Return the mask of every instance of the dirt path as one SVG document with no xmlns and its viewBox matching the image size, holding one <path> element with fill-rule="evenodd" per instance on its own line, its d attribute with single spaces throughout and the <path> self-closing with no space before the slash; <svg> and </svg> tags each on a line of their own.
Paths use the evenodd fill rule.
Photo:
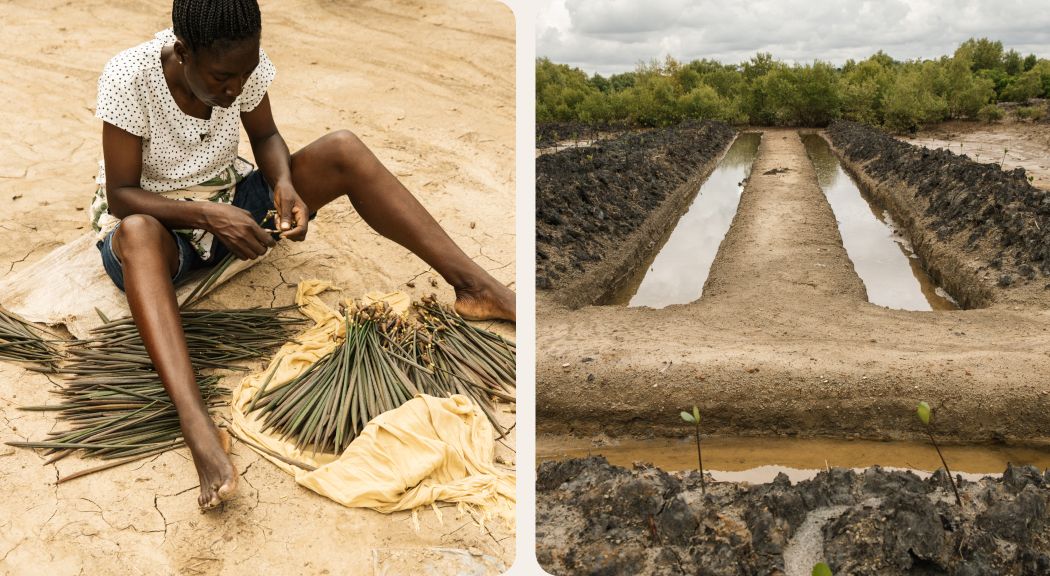
<svg viewBox="0 0 1050 576">
<path fill-rule="evenodd" d="M 1050 394 L 1045 376 L 1050 372 L 1050 310 L 987 310 L 949 312 L 904 312 L 871 305 L 843 249 L 833 214 L 817 184 L 813 168 L 795 131 L 766 129 L 756 162 L 731 228 L 720 249 L 701 300 L 660 310 L 611 307 L 562 308 L 540 293 L 537 326 L 537 425 L 541 432 L 582 434 L 685 435 L 677 412 L 695 403 L 700 405 L 708 433 L 732 435 L 820 435 L 879 439 L 917 437 L 914 404 L 923 399 L 939 408 L 938 432 L 954 440 L 984 442 L 1001 439 L 1022 442 L 1050 440 Z M 764 174 L 774 168 L 788 168 L 787 172 Z"/>
<path fill-rule="evenodd" d="M 420 199 L 469 255 L 506 284 L 514 280 L 514 17 L 499 1 L 463 3 L 438 0 L 339 3 L 294 0 L 263 4 L 263 46 L 279 70 L 270 94 L 277 123 L 293 151 L 332 130 L 347 128 L 355 131 Z M 482 567 L 487 574 L 514 561 L 513 531 L 490 523 L 487 533 L 447 506 L 440 522 L 433 511 L 421 511 L 418 532 L 409 513 L 388 515 L 341 507 L 308 491 L 237 442 L 233 460 L 242 476 L 240 495 L 220 512 L 203 515 L 196 510 L 197 477 L 185 450 L 55 487 L 55 477 L 89 465 L 71 457 L 46 467 L 37 453 L 0 446 L 0 490 L 8 496 L 0 506 L 0 574 L 364 574 L 426 570 L 441 574 Z M 84 233 L 97 161 L 101 156 L 100 124 L 93 116 L 97 78 L 108 58 L 170 25 L 171 0 L 129 3 L 18 0 L 0 5 L 0 35 L 7 47 L 0 60 L 7 81 L 0 86 L 0 97 L 9 104 L 0 110 L 0 194 L 7 211 L 0 228 L 0 275 L 25 268 L 57 246 Z M 371 231 L 346 202 L 337 202 L 320 213 L 304 243 L 279 247 L 276 254 L 209 297 L 208 306 L 289 304 L 299 279 L 319 277 L 347 289 L 346 297 L 375 289 L 402 289 L 418 297 L 436 291 L 444 301 L 452 301 L 453 291 L 419 259 Z M 49 416 L 18 411 L 17 406 L 49 402 L 49 380 L 7 363 L 0 365 L 0 440 L 42 438 L 54 423 Z M 514 453 L 501 446 L 500 455 L 513 463 Z M 438 547 L 478 553 L 434 551 Z M 240 154 L 251 156 L 245 139 Z"/>
</svg>

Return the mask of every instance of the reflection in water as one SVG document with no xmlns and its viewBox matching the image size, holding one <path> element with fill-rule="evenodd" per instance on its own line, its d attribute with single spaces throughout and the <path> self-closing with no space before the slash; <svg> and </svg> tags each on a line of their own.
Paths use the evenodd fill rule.
<svg viewBox="0 0 1050 576">
<path fill-rule="evenodd" d="M 681 217 L 664 245 L 644 273 L 644 277 L 629 283 L 621 297 L 614 299 L 621 303 L 629 299 L 628 305 L 658 308 L 695 301 L 699 298 L 714 258 L 736 212 L 744 181 L 749 175 L 761 138 L 759 133 L 745 133 L 739 135 L 718 165 L 701 187 L 689 210 Z"/>
<path fill-rule="evenodd" d="M 878 464 L 886 468 L 900 468 L 929 473 L 942 466 L 934 448 L 926 442 L 885 442 L 854 440 L 773 438 L 734 438 L 704 437 L 702 441 L 704 467 L 720 481 L 770 482 L 778 472 L 785 472 L 794 481 L 810 478 L 827 467 L 864 468 Z M 537 462 L 595 455 L 603 455 L 613 464 L 629 468 L 635 462 L 647 462 L 669 471 L 694 470 L 697 466 L 694 438 L 675 439 L 621 440 L 614 446 L 593 447 L 587 438 L 539 436 L 536 441 Z M 1030 464 L 1042 469 L 1050 468 L 1050 450 L 1004 446 L 948 445 L 941 447 L 952 471 L 970 479 L 976 479 L 986 475 L 1001 474 L 1009 461 L 1016 466 Z"/>
<path fill-rule="evenodd" d="M 909 242 L 898 233 L 887 213 L 869 202 L 842 167 L 825 140 L 817 134 L 806 134 L 801 137 L 816 170 L 818 180 L 835 214 L 844 246 L 858 274 L 865 285 L 870 302 L 891 308 L 909 310 L 954 310 L 959 308 L 945 292 L 937 287 L 923 269 Z"/>
</svg>

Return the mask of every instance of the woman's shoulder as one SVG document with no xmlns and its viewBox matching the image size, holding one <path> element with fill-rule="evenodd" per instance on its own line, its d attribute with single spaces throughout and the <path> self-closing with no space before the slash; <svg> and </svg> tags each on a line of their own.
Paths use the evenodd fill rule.
<svg viewBox="0 0 1050 576">
<path fill-rule="evenodd" d="M 102 78 L 120 82 L 140 78 L 151 70 L 160 68 L 160 51 L 168 41 L 168 37 L 171 33 L 170 29 L 158 33 L 151 39 L 122 51 L 109 60 L 103 69 Z"/>
</svg>

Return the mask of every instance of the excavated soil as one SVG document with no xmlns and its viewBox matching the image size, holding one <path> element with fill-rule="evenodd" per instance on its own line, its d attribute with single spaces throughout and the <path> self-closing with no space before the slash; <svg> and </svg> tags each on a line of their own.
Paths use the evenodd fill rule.
<svg viewBox="0 0 1050 576">
<path fill-rule="evenodd" d="M 933 260 L 950 292 L 970 286 L 969 304 L 988 308 L 955 311 L 909 312 L 872 305 L 842 244 L 836 221 L 796 131 L 767 128 L 735 215 L 698 301 L 660 309 L 589 306 L 574 308 L 553 292 L 537 293 L 537 429 L 542 433 L 588 437 L 598 445 L 622 437 L 685 436 L 691 432 L 677 414 L 695 404 L 701 408 L 704 434 L 720 436 L 782 436 L 916 440 L 925 438 L 913 408 L 922 399 L 935 407 L 938 438 L 955 443 L 999 443 L 1044 447 L 1050 442 L 1050 311 L 1036 290 L 993 286 L 970 272 L 981 255 L 950 239 L 973 233 L 946 216 L 958 208 L 951 199 L 927 216 L 916 202 L 888 202 L 889 195 L 874 194 L 900 223 L 908 213 L 916 241 L 937 249 L 916 252 Z M 697 474 L 672 475 L 648 466 L 629 471 L 594 459 L 542 463 L 537 484 L 538 559 L 552 574 L 679 574 L 703 568 L 713 574 L 806 574 L 821 559 L 841 574 L 1042 574 L 1050 570 L 1050 532 L 1047 513 L 1049 477 L 1033 469 L 1008 468 L 1003 479 L 963 484 L 963 509 L 953 505 L 943 473 L 924 481 L 911 474 L 870 469 L 861 474 L 835 469 L 793 486 L 784 477 L 768 485 L 714 484 L 701 496 Z M 1037 269 L 1038 248 L 1027 216 L 1031 203 L 1014 175 L 999 176 L 941 155 L 944 163 L 963 167 L 957 177 L 984 178 L 997 192 L 1005 216 L 989 225 L 955 212 L 976 226 L 998 226 L 1017 235 L 1013 247 L 1031 246 L 1003 265 Z M 883 180 L 868 177 L 840 151 L 844 165 L 860 176 L 862 186 L 875 189 Z M 956 183 L 946 183 L 960 194 L 979 195 Z M 626 240 L 620 250 L 638 249 Z"/>
<path fill-rule="evenodd" d="M 828 127 L 827 134 L 848 167 L 909 232 L 916 250 L 940 282 L 967 307 L 981 307 L 999 303 L 1050 305 L 1050 193 L 1032 185 L 1024 168 L 1003 170 L 999 164 L 981 163 L 943 148 L 932 149 L 902 142 L 868 126 L 837 120 Z"/>
<path fill-rule="evenodd" d="M 1008 467 L 1001 478 L 986 478 L 977 482 L 960 480 L 961 507 L 955 503 L 947 475 L 941 471 L 924 480 L 912 473 L 871 468 L 859 473 L 836 467 L 793 485 L 783 474 L 770 483 L 756 486 L 706 480 L 706 493 L 702 490 L 699 473 L 670 474 L 640 463 L 630 470 L 610 465 L 601 457 L 542 463 L 537 474 L 537 554 L 540 564 L 551 574 L 605 574 L 672 575 L 696 572 L 721 575 L 809 575 L 814 564 L 824 560 L 835 574 L 867 575 L 918 574 L 972 575 L 993 574 L 1035 575 L 1050 572 L 1050 470 L 1044 473 L 1033 467 Z"/>
<path fill-rule="evenodd" d="M 462 3 L 437 0 L 338 2 L 263 2 L 263 45 L 279 71 L 269 92 L 276 121 L 293 152 L 333 129 L 353 129 L 424 204 L 465 251 L 504 283 L 514 283 L 515 163 L 514 14 L 499 1 Z M 0 574 L 105 575 L 403 574 L 408 569 L 434 574 L 499 573 L 515 558 L 513 530 L 492 521 L 483 529 L 453 507 L 420 511 L 418 529 L 410 512 L 386 515 L 363 509 L 347 509 L 296 485 L 293 479 L 235 440 L 231 459 L 241 475 L 238 496 L 216 511 L 201 515 L 196 504 L 198 479 L 186 449 L 59 485 L 55 478 L 98 462 L 69 457 L 46 467 L 39 452 L 0 446 Z M 0 29 L 7 40 L 0 64 L 7 80 L 0 88 L 6 107 L 0 110 L 0 195 L 7 209 L 0 230 L 0 275 L 25 269 L 52 249 L 84 234 L 101 146 L 101 123 L 93 117 L 97 78 L 108 59 L 170 25 L 171 0 L 141 2 L 18 0 L 0 4 Z M 208 297 L 207 307 L 269 306 L 291 303 L 298 280 L 319 277 L 344 288 L 343 298 L 374 290 L 403 290 L 418 298 L 433 291 L 450 303 L 454 293 L 423 261 L 372 231 L 345 200 L 321 210 L 304 243 L 280 245 L 267 260 L 239 275 Z M 51 415 L 18 411 L 17 406 L 53 402 L 47 377 L 0 362 L 0 440 L 40 439 L 55 425 Z M 513 466 L 514 451 L 498 443 L 499 456 Z M 513 337 L 513 327 L 498 325 L 493 328 Z M 507 406 L 506 424 L 513 423 L 513 406 Z M 239 151 L 251 157 L 246 139 Z"/>
<path fill-rule="evenodd" d="M 922 399 L 938 408 L 938 432 L 953 442 L 1008 442 L 1037 444 L 1050 440 L 1050 391 L 1045 375 L 1050 374 L 1050 309 L 1030 306 L 944 312 L 908 312 L 871 305 L 841 242 L 835 220 L 796 131 L 767 128 L 731 228 L 723 240 L 699 301 L 660 309 L 590 306 L 574 309 L 548 293 L 538 293 L 537 328 L 537 428 L 545 433 L 618 436 L 685 435 L 677 412 L 696 403 L 701 407 L 706 433 L 725 435 L 790 435 L 880 439 L 920 438 L 913 408 Z"/>
<path fill-rule="evenodd" d="M 709 121 L 675 128 L 623 134 L 616 138 L 603 140 L 585 148 L 571 148 L 536 158 L 536 284 L 538 289 L 550 291 L 556 299 L 574 307 L 601 302 L 627 278 L 638 260 L 655 251 L 658 241 L 685 209 L 721 154 L 733 139 L 734 131 L 723 123 Z"/>
</svg>

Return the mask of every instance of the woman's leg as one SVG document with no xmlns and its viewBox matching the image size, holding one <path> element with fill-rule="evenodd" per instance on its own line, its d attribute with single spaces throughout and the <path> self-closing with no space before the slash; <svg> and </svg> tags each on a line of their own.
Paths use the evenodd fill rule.
<svg viewBox="0 0 1050 576">
<path fill-rule="evenodd" d="M 377 232 L 410 250 L 434 268 L 456 290 L 456 311 L 468 319 L 515 319 L 515 295 L 465 254 L 407 189 L 394 177 L 356 136 L 347 131 L 338 131 L 323 137 L 294 154 L 292 158 L 292 179 L 297 191 L 313 212 L 341 196 L 347 196 L 359 214 Z"/>
<path fill-rule="evenodd" d="M 174 289 L 171 279 L 179 264 L 178 250 L 172 234 L 155 218 L 143 215 L 132 215 L 124 219 L 114 235 L 113 250 L 123 264 L 125 290 L 130 309 L 147 351 L 168 394 L 177 410 L 184 438 L 191 452 L 200 480 L 199 506 L 213 508 L 234 492 L 237 486 L 238 476 L 224 448 L 220 433 L 208 414 L 193 372 Z"/>
</svg>

